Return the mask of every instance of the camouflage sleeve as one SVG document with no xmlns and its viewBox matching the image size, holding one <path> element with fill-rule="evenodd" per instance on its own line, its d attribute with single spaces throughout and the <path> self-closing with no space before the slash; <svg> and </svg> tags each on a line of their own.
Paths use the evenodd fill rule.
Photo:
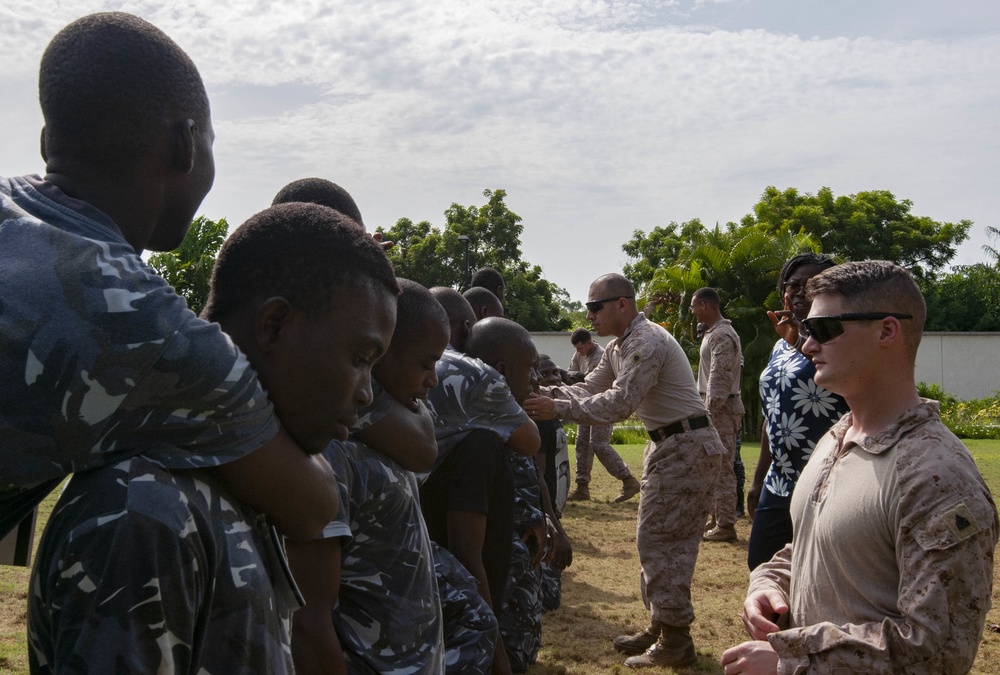
<svg viewBox="0 0 1000 675">
<path fill-rule="evenodd" d="M 392 406 L 393 402 L 392 398 L 376 380 L 372 378 L 371 383 L 373 395 L 372 403 L 358 411 L 358 422 L 350 431 L 356 432 L 372 426 L 384 418 Z"/>
<path fill-rule="evenodd" d="M 345 442 L 333 440 L 322 453 L 332 467 L 337 478 L 339 503 L 339 508 L 335 519 L 325 526 L 320 538 L 324 539 L 335 538 L 352 539 L 353 535 L 350 525 L 351 513 L 351 491 L 356 475 L 356 470 L 346 451 Z"/>
<path fill-rule="evenodd" d="M 488 375 L 466 392 L 465 409 L 468 414 L 467 428 L 485 428 L 495 432 L 503 442 L 507 442 L 513 433 L 530 419 L 521 406 L 517 403 L 502 376 L 491 370 Z"/>
<path fill-rule="evenodd" d="M 877 623 L 838 625 L 824 623 L 773 633 L 768 639 L 779 655 L 779 673 L 852 671 L 890 675 L 899 672 L 925 674 L 969 672 L 975 658 L 991 597 L 993 573 L 993 551 L 997 536 L 996 510 L 984 493 L 972 490 L 942 501 L 928 509 L 901 501 L 900 509 L 905 515 L 897 537 L 897 557 L 900 562 L 899 617 L 890 616 Z M 918 498 L 928 496 L 926 487 Z"/>
<path fill-rule="evenodd" d="M 723 333 L 717 336 L 712 336 L 711 350 L 712 358 L 709 374 L 706 395 L 706 402 L 711 413 L 717 414 L 721 411 L 728 398 L 735 375 L 739 373 L 741 357 L 736 341 L 729 334 Z"/>
<path fill-rule="evenodd" d="M 638 407 L 641 401 L 656 383 L 663 364 L 664 354 L 652 344 L 636 340 L 625 345 L 621 355 L 621 366 L 616 376 L 609 359 L 610 349 L 606 351 L 598 367 L 588 375 L 584 383 L 567 387 L 558 387 L 558 394 L 567 396 L 569 400 L 555 399 L 554 404 L 555 417 L 567 419 L 586 424 L 611 424 L 628 418 Z"/>
</svg>

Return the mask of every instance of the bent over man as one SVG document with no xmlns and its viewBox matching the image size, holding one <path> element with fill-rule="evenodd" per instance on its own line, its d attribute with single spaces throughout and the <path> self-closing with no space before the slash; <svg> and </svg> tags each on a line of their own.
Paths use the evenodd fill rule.
<svg viewBox="0 0 1000 675">
<path fill-rule="evenodd" d="M 620 274 L 607 274 L 590 285 L 587 317 L 599 335 L 614 335 L 600 364 L 578 385 L 546 388 L 547 395 L 535 396 L 525 401 L 525 409 L 534 420 L 557 417 L 593 424 L 606 424 L 622 420 L 636 412 L 652 439 L 645 449 L 637 528 L 637 546 L 642 569 L 640 581 L 645 604 L 651 611 L 651 626 L 636 635 L 615 638 L 615 648 L 631 656 L 625 663 L 631 667 L 662 666 L 682 667 L 693 664 L 697 659 L 689 628 L 694 618 L 690 589 L 701 536 L 709 508 L 711 479 L 720 470 L 725 452 L 697 390 L 690 365 L 680 345 L 665 329 L 647 320 L 637 308 L 632 284 Z"/>
</svg>

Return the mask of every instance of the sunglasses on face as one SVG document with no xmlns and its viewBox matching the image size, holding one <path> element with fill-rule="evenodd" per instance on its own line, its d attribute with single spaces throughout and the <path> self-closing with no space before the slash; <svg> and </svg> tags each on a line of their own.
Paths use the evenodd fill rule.
<svg viewBox="0 0 1000 675">
<path fill-rule="evenodd" d="M 807 281 L 796 282 L 798 281 L 791 281 L 784 283 L 783 288 L 784 292 L 793 295 L 795 295 L 801 291 L 804 291 Z"/>
<path fill-rule="evenodd" d="M 626 298 L 630 299 L 634 296 L 618 296 L 614 297 L 590 301 L 585 303 L 587 310 L 595 314 L 601 311 L 605 303 L 615 301 L 622 298 Z"/>
<path fill-rule="evenodd" d="M 895 318 L 900 320 L 913 318 L 912 314 L 907 314 L 887 312 L 870 312 L 866 313 L 847 313 L 838 315 L 810 317 L 800 321 L 800 332 L 807 338 L 811 337 L 821 344 L 825 343 L 844 333 L 843 321 L 870 321 L 888 318 Z"/>
</svg>

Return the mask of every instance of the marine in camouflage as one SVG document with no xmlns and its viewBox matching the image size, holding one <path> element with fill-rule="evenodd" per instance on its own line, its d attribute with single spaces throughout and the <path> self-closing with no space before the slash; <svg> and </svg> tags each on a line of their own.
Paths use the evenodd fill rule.
<svg viewBox="0 0 1000 675">
<path fill-rule="evenodd" d="M 273 542 L 252 510 L 237 503 L 204 471 L 169 471 L 144 458 L 134 458 L 115 465 L 73 476 L 51 515 L 31 579 L 28 601 L 29 660 L 32 673 L 184 673 L 209 675 L 291 673 L 290 635 L 291 597 L 273 589 L 290 589 Z"/>
<path fill-rule="evenodd" d="M 940 421 L 938 403 L 924 399 L 884 431 L 848 442 L 844 438 L 853 421 L 849 411 L 819 443 L 800 477 L 792 497 L 793 541 L 751 574 L 750 592 L 768 589 L 779 591 L 789 602 L 789 627 L 767 637 L 779 656 L 778 673 L 839 672 L 940 674 L 968 672 L 974 661 L 991 604 L 994 550 L 1000 528 L 995 503 L 968 450 Z"/>
</svg>

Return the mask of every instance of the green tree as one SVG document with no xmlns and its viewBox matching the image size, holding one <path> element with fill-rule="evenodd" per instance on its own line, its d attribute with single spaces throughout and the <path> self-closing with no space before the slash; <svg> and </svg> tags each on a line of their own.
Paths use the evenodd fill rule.
<svg viewBox="0 0 1000 675">
<path fill-rule="evenodd" d="M 938 331 L 1000 331 L 1000 268 L 996 265 L 980 264 L 956 267 L 950 274 L 942 275 L 932 284 L 925 284 L 923 290 L 927 302 L 928 312 L 925 330 Z"/>
<path fill-rule="evenodd" d="M 208 299 L 212 271 L 216 257 L 227 235 L 228 224 L 225 218 L 213 221 L 204 216 L 199 216 L 192 223 L 180 247 L 170 252 L 156 253 L 150 257 L 148 263 L 155 270 L 174 288 L 177 293 L 185 298 L 190 309 L 196 313 L 200 313 Z"/>
<path fill-rule="evenodd" d="M 891 260 L 907 268 L 920 278 L 931 279 L 946 266 L 955 255 L 956 247 L 967 238 L 972 222 L 964 219 L 956 223 L 938 222 L 926 217 L 911 214 L 912 201 L 905 199 L 897 200 L 891 192 L 884 190 L 864 191 L 853 195 L 836 197 L 828 187 L 822 187 L 816 195 L 800 193 L 795 187 L 781 191 L 770 185 L 764 192 L 751 213 L 743 219 L 743 224 L 760 223 L 774 231 L 786 226 L 810 234 L 820 242 L 823 251 L 850 260 L 879 259 Z"/>
<path fill-rule="evenodd" d="M 692 295 L 698 288 L 709 286 L 718 290 L 722 299 L 724 315 L 731 320 L 741 339 L 744 357 L 743 398 L 748 411 L 747 428 L 757 428 L 760 424 L 757 379 L 765 365 L 776 338 L 773 326 L 765 314 L 768 309 L 780 309 L 781 303 L 777 289 L 777 279 L 784 262 L 798 253 L 818 250 L 820 244 L 810 235 L 796 231 L 786 225 L 774 231 L 758 223 L 729 224 L 707 229 L 698 221 L 690 221 L 682 227 L 682 237 L 663 237 L 668 253 L 661 257 L 670 261 L 654 270 L 649 283 L 642 283 L 646 268 L 631 266 L 631 279 L 637 286 L 640 305 L 650 318 L 663 324 L 679 341 L 693 363 L 698 363 L 698 343 L 696 339 L 696 321 L 689 309 Z M 656 250 L 642 245 L 643 236 L 639 231 L 630 242 L 632 251 L 641 252 L 644 265 L 656 259 Z"/>
<path fill-rule="evenodd" d="M 572 319 L 563 310 L 563 303 L 568 301 L 568 295 L 562 288 L 543 278 L 541 268 L 522 259 L 520 240 L 523 229 L 520 217 L 505 205 L 505 190 L 487 190 L 483 193 L 488 202 L 481 206 L 464 206 L 454 203 L 444 212 L 446 222 L 443 229 L 439 230 L 426 221 L 414 224 L 409 218 L 401 218 L 389 229 L 378 228 L 385 238 L 397 243 L 388 253 L 398 275 L 428 286 L 448 286 L 464 291 L 465 243 L 458 238 L 464 235 L 468 238 L 470 271 L 483 267 L 494 267 L 504 276 L 506 284 L 505 315 L 531 331 L 565 330 L 572 325 Z"/>
</svg>

